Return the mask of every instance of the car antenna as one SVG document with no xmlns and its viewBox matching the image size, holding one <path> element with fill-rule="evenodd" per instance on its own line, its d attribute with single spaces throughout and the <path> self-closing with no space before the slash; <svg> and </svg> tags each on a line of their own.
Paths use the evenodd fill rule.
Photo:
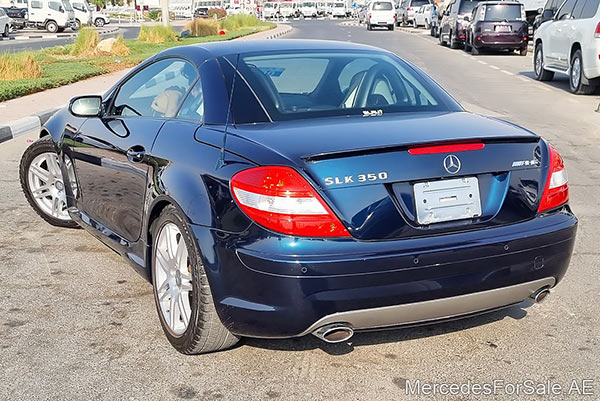
<svg viewBox="0 0 600 401">
<path fill-rule="evenodd" d="M 225 151 L 227 136 L 229 121 L 231 113 L 231 109 L 236 79 L 238 72 L 238 66 L 240 55 L 238 53 L 236 63 L 232 80 L 232 86 L 231 86 L 229 102 L 227 112 L 225 125 L 222 145 L 220 151 L 220 156 L 217 162 L 216 169 L 219 169 L 225 165 Z"/>
</svg>

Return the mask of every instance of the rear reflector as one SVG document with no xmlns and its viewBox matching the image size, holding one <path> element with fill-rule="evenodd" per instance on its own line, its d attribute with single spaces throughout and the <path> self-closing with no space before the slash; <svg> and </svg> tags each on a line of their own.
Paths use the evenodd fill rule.
<svg viewBox="0 0 600 401">
<path fill-rule="evenodd" d="M 343 225 L 310 184 L 296 171 L 289 167 L 275 166 L 253 168 L 239 172 L 230 180 L 231 191 L 236 202 L 247 216 L 265 228 L 288 235 L 315 237 L 350 237 L 349 233 Z"/>
<path fill-rule="evenodd" d="M 548 144 L 550 160 L 550 166 L 545 188 L 542 197 L 540 204 L 538 208 L 538 212 L 541 212 L 555 208 L 562 205 L 568 201 L 568 180 L 566 170 L 562 158 L 558 152 Z"/>
<path fill-rule="evenodd" d="M 599 22 L 596 27 L 594 36 L 596 37 L 594 38 L 600 38 L 600 22 Z"/>
<path fill-rule="evenodd" d="M 467 151 L 480 150 L 485 148 L 485 143 L 456 143 L 458 144 L 435 145 L 436 146 L 418 147 L 408 149 L 409 154 L 414 155 L 420 155 L 442 153 L 449 153 Z"/>
</svg>

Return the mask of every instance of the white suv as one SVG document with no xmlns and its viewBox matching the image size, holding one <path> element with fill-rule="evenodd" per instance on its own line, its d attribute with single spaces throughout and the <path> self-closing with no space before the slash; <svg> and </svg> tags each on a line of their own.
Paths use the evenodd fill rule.
<svg viewBox="0 0 600 401">
<path fill-rule="evenodd" d="M 534 60 L 534 68 L 536 79 L 543 81 L 551 80 L 556 72 L 569 75 L 570 90 L 576 94 L 592 94 L 600 85 L 600 0 L 566 0 L 552 17 L 552 10 L 545 10 L 543 17 L 550 20 L 545 22 L 536 30 L 534 40 L 535 47 Z"/>
<path fill-rule="evenodd" d="M 397 14 L 394 5 L 393 1 L 372 1 L 368 6 L 366 23 L 367 25 L 367 30 L 371 30 L 375 26 L 387 27 L 389 30 L 393 30 L 396 23 Z"/>
</svg>

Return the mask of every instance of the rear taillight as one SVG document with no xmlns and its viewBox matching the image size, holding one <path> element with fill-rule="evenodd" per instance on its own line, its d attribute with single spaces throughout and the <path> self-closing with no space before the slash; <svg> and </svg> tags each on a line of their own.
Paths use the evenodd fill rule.
<svg viewBox="0 0 600 401">
<path fill-rule="evenodd" d="M 600 38 L 600 22 L 599 22 L 596 27 L 594 37 L 596 38 Z"/>
<path fill-rule="evenodd" d="M 566 170 L 562 158 L 556 150 L 549 145 L 548 145 L 550 161 L 549 171 L 545 187 L 539 207 L 537 212 L 542 212 L 562 205 L 568 201 L 568 182 Z"/>
<path fill-rule="evenodd" d="M 288 235 L 314 237 L 347 237 L 351 235 L 310 184 L 296 171 L 292 168 L 280 166 L 269 166 L 253 168 L 239 172 L 231 180 L 231 191 L 237 204 L 247 216 L 265 228 Z"/>
<path fill-rule="evenodd" d="M 368 19 L 371 19 L 371 13 L 368 14 Z"/>
</svg>

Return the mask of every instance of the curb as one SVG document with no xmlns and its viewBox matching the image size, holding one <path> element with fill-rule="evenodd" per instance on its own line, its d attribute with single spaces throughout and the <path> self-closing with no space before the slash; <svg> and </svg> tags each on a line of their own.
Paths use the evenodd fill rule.
<svg viewBox="0 0 600 401">
<path fill-rule="evenodd" d="M 4 38 L 0 37 L 0 41 L 10 41 L 15 40 L 19 41 L 21 40 L 44 39 L 50 39 L 67 38 L 76 37 L 78 33 L 73 33 L 63 34 L 43 35 L 39 34 L 26 36 L 20 36 Z M 118 27 L 102 30 L 97 31 L 99 35 L 103 35 L 117 32 L 120 28 Z"/>
<path fill-rule="evenodd" d="M 274 39 L 275 39 L 284 35 L 288 34 L 292 29 L 292 27 L 290 26 L 285 26 L 284 30 L 281 31 L 270 35 L 265 37 L 265 40 Z"/>
<path fill-rule="evenodd" d="M 60 109 L 57 108 L 44 111 L 10 122 L 6 124 L 0 125 L 0 144 L 23 134 L 36 130 L 40 130 L 42 125 L 53 115 Z"/>
</svg>

